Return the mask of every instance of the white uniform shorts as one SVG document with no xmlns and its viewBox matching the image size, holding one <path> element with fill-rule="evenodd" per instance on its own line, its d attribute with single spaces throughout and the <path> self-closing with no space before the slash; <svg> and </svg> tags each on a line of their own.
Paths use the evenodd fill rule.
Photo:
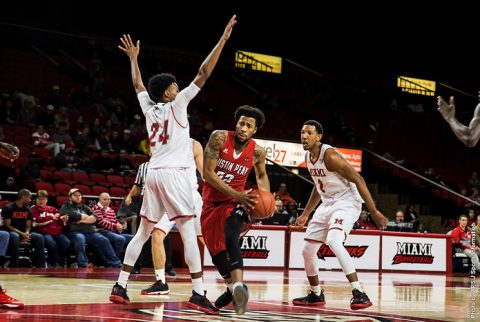
<svg viewBox="0 0 480 322">
<path fill-rule="evenodd" d="M 353 227 L 354 223 L 358 220 L 361 210 L 361 202 L 354 200 L 341 200 L 327 204 L 323 203 L 318 207 L 308 225 L 304 239 L 313 241 L 326 242 L 328 231 L 332 229 L 338 229 L 343 231 L 346 239 Z"/>
<path fill-rule="evenodd" d="M 145 189 L 142 207 L 140 213 L 141 216 L 145 217 L 148 221 L 157 223 L 165 212 L 170 220 L 180 216 L 194 216 L 195 212 L 194 200 L 191 192 L 192 190 L 187 169 L 179 168 L 159 168 L 157 169 L 148 169 L 145 181 Z"/>
<path fill-rule="evenodd" d="M 193 196 L 195 204 L 195 219 L 194 217 L 195 231 L 198 236 L 202 236 L 201 229 L 200 219 L 202 208 L 203 203 L 202 198 L 198 191 L 194 189 Z M 160 220 L 153 228 L 163 231 L 167 235 L 176 223 L 174 221 L 169 219 L 168 215 L 165 214 Z"/>
</svg>

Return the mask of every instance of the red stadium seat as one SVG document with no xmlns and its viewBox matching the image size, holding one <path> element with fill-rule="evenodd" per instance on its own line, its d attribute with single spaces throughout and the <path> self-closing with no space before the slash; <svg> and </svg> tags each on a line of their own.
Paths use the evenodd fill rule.
<svg viewBox="0 0 480 322">
<path fill-rule="evenodd" d="M 126 190 L 124 188 L 116 187 L 111 187 L 110 190 L 111 196 L 118 197 L 125 197 L 127 194 Z"/>
<path fill-rule="evenodd" d="M 52 184 L 48 182 L 36 182 L 35 187 L 36 185 L 36 190 L 45 190 L 47 191 L 49 195 L 54 194 L 54 188 Z"/>
<path fill-rule="evenodd" d="M 97 195 L 97 196 L 104 192 L 110 193 L 109 189 L 107 187 L 103 186 L 94 185 L 91 189 L 92 191 L 92 195 Z"/>
<path fill-rule="evenodd" d="M 57 183 L 54 185 L 54 189 L 57 195 L 69 196 L 68 195 L 68 193 L 71 188 L 72 187 L 68 184 L 64 183 Z"/>
</svg>

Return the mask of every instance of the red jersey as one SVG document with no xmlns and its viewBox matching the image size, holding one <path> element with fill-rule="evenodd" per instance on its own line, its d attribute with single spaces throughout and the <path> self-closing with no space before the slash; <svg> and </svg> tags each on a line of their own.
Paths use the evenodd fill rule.
<svg viewBox="0 0 480 322">
<path fill-rule="evenodd" d="M 34 230 L 42 234 L 55 236 L 61 234 L 63 227 L 62 223 L 54 219 L 53 216 L 60 211 L 54 207 L 50 206 L 46 206 L 45 208 L 39 207 L 37 204 L 31 207 L 33 218 L 34 223 L 36 223 Z M 44 223 L 51 221 L 48 225 L 40 225 Z"/>
<path fill-rule="evenodd" d="M 254 140 L 250 139 L 249 143 L 244 150 L 239 156 L 235 156 L 234 143 L 234 132 L 229 131 L 224 144 L 221 149 L 215 170 L 215 173 L 228 185 L 235 190 L 240 191 L 244 191 L 245 184 L 249 174 L 253 168 L 254 162 L 254 152 L 256 144 Z M 207 182 L 205 182 L 203 188 L 203 200 L 207 202 L 213 202 L 228 201 L 234 199 L 230 196 L 222 193 L 217 190 Z"/>
</svg>

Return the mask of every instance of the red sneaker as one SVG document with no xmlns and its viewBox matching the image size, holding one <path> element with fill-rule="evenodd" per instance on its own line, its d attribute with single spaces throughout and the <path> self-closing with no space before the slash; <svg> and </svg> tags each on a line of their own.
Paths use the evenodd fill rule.
<svg viewBox="0 0 480 322">
<path fill-rule="evenodd" d="M 24 304 L 18 300 L 7 295 L 5 289 L 0 288 L 0 308 L 9 309 L 22 309 L 24 308 Z"/>
</svg>

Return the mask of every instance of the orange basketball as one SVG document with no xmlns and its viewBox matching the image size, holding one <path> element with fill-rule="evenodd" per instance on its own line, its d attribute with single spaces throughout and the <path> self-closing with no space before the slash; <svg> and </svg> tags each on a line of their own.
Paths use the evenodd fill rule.
<svg viewBox="0 0 480 322">
<path fill-rule="evenodd" d="M 253 189 L 251 193 L 254 193 L 258 195 L 257 201 L 258 201 L 254 209 L 250 211 L 250 214 L 258 220 L 264 219 L 270 217 L 274 213 L 275 209 L 275 200 L 273 194 L 267 191 L 260 189 Z"/>
</svg>

